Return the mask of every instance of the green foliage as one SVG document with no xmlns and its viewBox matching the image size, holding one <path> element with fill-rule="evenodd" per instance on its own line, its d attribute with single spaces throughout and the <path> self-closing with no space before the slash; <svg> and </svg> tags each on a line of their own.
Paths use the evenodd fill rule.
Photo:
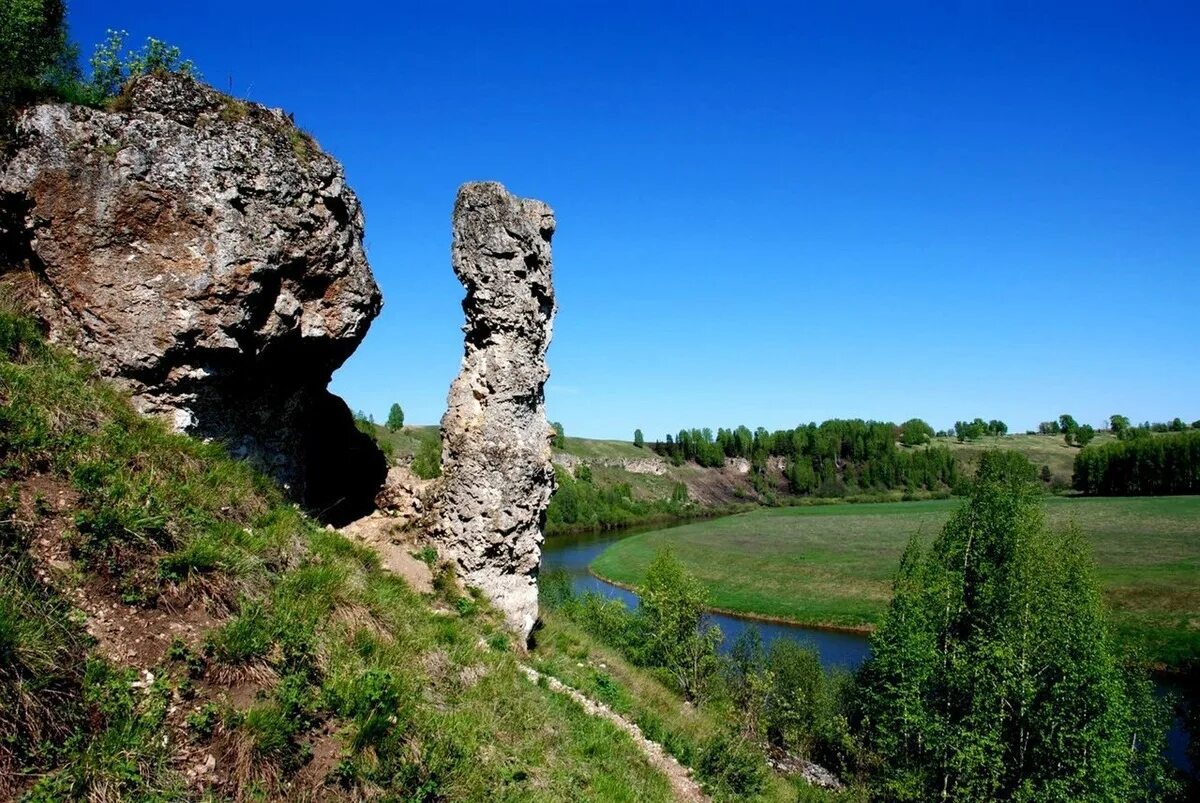
<svg viewBox="0 0 1200 803">
<path fill-rule="evenodd" d="M 0 754 L 7 748 L 15 753 L 14 758 L 24 763 L 35 746 L 46 740 L 60 740 L 77 724 L 82 712 L 76 704 L 83 678 L 83 654 L 88 638 L 71 614 L 71 609 L 39 581 L 27 553 L 30 535 L 17 521 L 16 508 L 4 499 L 0 504 Z M 5 771 L 4 763 L 0 755 L 0 771 Z"/>
<path fill-rule="evenodd" d="M 397 403 L 393 403 L 389 411 L 386 426 L 390 431 L 395 432 L 402 429 L 404 425 L 404 414 L 401 406 Z"/>
<path fill-rule="evenodd" d="M 553 432 L 551 442 L 553 448 L 561 449 L 565 448 L 565 434 L 563 426 L 560 422 L 552 422 L 551 427 Z"/>
<path fill-rule="evenodd" d="M 436 548 L 431 545 L 426 545 L 416 552 L 410 554 L 427 565 L 431 571 L 435 569 L 439 556 Z"/>
<path fill-rule="evenodd" d="M 1054 421 L 1040 422 L 1038 429 L 1038 433 L 1044 435 L 1057 435 L 1062 433 L 1062 428 L 1058 420 Z"/>
<path fill-rule="evenodd" d="M 208 635 L 205 645 L 205 651 L 218 661 L 229 664 L 244 664 L 266 655 L 274 641 L 271 621 L 260 602 L 247 602 L 239 614 L 224 625 Z"/>
<path fill-rule="evenodd" d="M 981 418 L 976 418 L 972 421 L 959 421 L 955 423 L 954 430 L 956 437 L 960 443 L 969 440 L 977 440 L 983 437 L 987 434 L 987 423 Z"/>
<path fill-rule="evenodd" d="M 140 51 L 128 50 L 122 55 L 128 33 L 109 29 L 106 40 L 97 46 L 90 60 L 92 72 L 90 90 L 99 102 L 118 96 L 126 83 L 132 78 L 143 74 L 160 73 L 171 73 L 199 77 L 192 62 L 183 59 L 179 48 L 149 36 Z"/>
<path fill-rule="evenodd" d="M 0 114 L 6 126 L 14 108 L 50 92 L 65 70 L 69 69 L 75 55 L 66 38 L 65 3 L 60 0 L 0 0 Z"/>
<path fill-rule="evenodd" d="M 928 553 L 914 540 L 902 559 L 888 613 L 872 638 L 872 656 L 860 671 L 860 721 L 865 741 L 878 757 L 876 780 L 881 795 L 897 800 L 964 799 L 1155 799 L 1165 782 L 1159 750 L 1162 740 L 1161 706 L 1139 693 L 1137 707 L 1131 706 L 1130 685 L 1111 650 L 1093 570 L 1078 532 L 1050 533 L 1045 526 L 1031 463 L 1013 452 L 989 452 L 983 457 L 969 501 L 954 515 Z"/>
<path fill-rule="evenodd" d="M 1058 425 L 1058 431 L 1063 435 L 1065 443 L 1069 446 L 1074 445 L 1079 428 L 1079 424 L 1070 414 L 1063 414 L 1059 416 Z"/>
<path fill-rule="evenodd" d="M 557 487 L 553 495 L 547 512 L 546 531 L 549 536 L 574 531 L 605 530 L 626 527 L 653 517 L 673 518 L 685 515 L 691 508 L 688 498 L 686 485 L 679 483 L 673 486 L 670 498 L 652 500 L 636 499 L 629 483 L 620 482 L 605 487 L 593 482 L 592 471 L 585 463 L 576 468 L 575 476 L 564 470 L 556 471 Z"/>
<path fill-rule="evenodd" d="M 767 469 L 769 457 L 782 457 L 787 463 L 785 475 L 794 494 L 839 497 L 862 491 L 880 491 L 892 488 L 939 490 L 952 488 L 958 481 L 956 461 L 948 449 L 938 447 L 917 451 L 896 448 L 897 428 L 892 423 L 836 419 L 771 433 L 762 428 L 752 431 L 743 426 L 732 429 L 719 428 L 715 436 L 710 429 L 681 430 L 677 435 L 655 444 L 655 450 L 679 466 L 689 459 L 704 467 L 723 467 L 727 458 L 744 458 L 751 462 L 750 481 L 761 495 L 773 492 Z"/>
<path fill-rule="evenodd" d="M 644 638 L 641 646 L 643 662 L 662 668 L 672 677 L 682 693 L 690 700 L 704 696 L 709 681 L 718 669 L 716 649 L 721 640 L 720 629 L 706 623 L 707 594 L 698 580 L 686 572 L 674 554 L 664 548 L 650 565 L 644 586 L 639 589 L 639 605 L 637 611 Z"/>
<path fill-rule="evenodd" d="M 903 423 L 900 427 L 900 439 L 903 444 L 910 447 L 923 445 L 929 443 L 934 434 L 933 428 L 927 423 L 921 419 L 913 418 Z"/>
<path fill-rule="evenodd" d="M 1075 446 L 1083 447 L 1087 446 L 1095 437 L 1095 428 L 1088 424 L 1085 424 L 1078 427 L 1074 435 Z"/>
<path fill-rule="evenodd" d="M 723 734 L 715 737 L 704 746 L 696 772 L 708 791 L 715 795 L 740 800 L 755 796 L 765 790 L 770 773 L 762 754 L 742 736 Z"/>
<path fill-rule="evenodd" d="M 635 429 L 634 433 L 633 440 L 634 445 L 638 448 L 644 448 L 644 435 L 640 429 Z"/>
<path fill-rule="evenodd" d="M 1108 496 L 1133 495 L 1200 494 L 1200 432 L 1193 431 L 1172 434 L 1138 437 L 1127 436 L 1123 440 L 1089 446 L 1076 455 L 1074 467 L 1074 488 L 1084 493 Z"/>
<path fill-rule="evenodd" d="M 468 598 L 469 616 L 439 616 L 402 580 L 381 570 L 375 553 L 309 520 L 268 482 L 215 447 L 169 433 L 161 424 L 143 419 L 74 361 L 39 342 L 34 329 L 0 311 L 0 457 L 6 489 L 35 475 L 53 475 L 77 489 L 79 531 L 67 533 L 93 588 L 131 587 L 153 606 L 156 594 L 183 591 L 216 613 L 232 608 L 236 614 L 205 635 L 206 662 L 181 643 L 169 645 L 152 675 L 115 670 L 97 659 L 84 666 L 89 643 L 70 607 L 40 582 L 29 564 L 27 532 L 8 528 L 13 517 L 0 511 L 0 772 L 33 782 L 29 800 L 180 800 L 195 797 L 177 772 L 180 741 L 220 740 L 216 748 L 233 752 L 220 794 L 231 799 L 282 799 L 325 724 L 363 746 L 340 764 L 336 778 L 346 789 L 315 788 L 310 796 L 368 798 L 398 788 L 411 798 L 452 800 L 601 798 L 659 801 L 670 800 L 667 782 L 644 763 L 628 737 L 523 678 L 511 651 L 498 649 L 502 617 L 479 599 Z M 213 691 L 228 681 L 269 679 L 249 709 L 211 704 Z M 168 712 L 181 699 L 195 700 L 193 711 Z"/>
<path fill-rule="evenodd" d="M 440 436 L 436 434 L 432 437 L 423 437 L 416 448 L 411 465 L 411 469 L 417 476 L 427 480 L 436 478 L 441 476 L 441 463 L 442 453 Z"/>
<path fill-rule="evenodd" d="M 188 727 L 196 736 L 202 739 L 210 738 L 215 731 L 218 724 L 221 720 L 221 708 L 214 703 L 208 702 L 198 709 L 188 714 L 185 720 Z"/>
<path fill-rule="evenodd" d="M 357 430 L 371 438 L 376 445 L 390 462 L 394 455 L 394 447 L 390 440 L 380 439 L 380 431 L 372 415 L 360 410 L 355 412 L 353 416 L 354 424 Z"/>
<path fill-rule="evenodd" d="M 1112 433 L 1120 439 L 1125 432 L 1130 429 L 1132 425 L 1130 419 L 1123 415 L 1115 414 L 1109 417 L 1109 428 Z"/>
</svg>

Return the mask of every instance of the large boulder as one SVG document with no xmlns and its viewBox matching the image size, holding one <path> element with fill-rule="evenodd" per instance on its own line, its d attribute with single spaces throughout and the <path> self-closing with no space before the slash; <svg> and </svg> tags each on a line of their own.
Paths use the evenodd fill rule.
<svg viewBox="0 0 1200 803">
<path fill-rule="evenodd" d="M 452 267 L 465 288 L 465 352 L 460 372 L 450 388 L 448 409 L 442 421 L 442 483 L 435 505 L 434 534 L 440 545 L 454 557 L 466 584 L 480 588 L 505 615 L 510 627 L 523 639 L 527 639 L 538 617 L 537 576 L 547 507 L 555 485 L 550 446 L 552 432 L 544 411 L 544 385 L 549 375 L 545 357 L 551 336 L 555 304 L 551 275 L 550 241 L 556 225 L 552 210 L 542 202 L 514 197 L 498 183 L 469 183 L 460 188 L 453 213 Z"/>
<path fill-rule="evenodd" d="M 110 112 L 65 104 L 44 104 L 26 110 L 17 122 L 17 137 L 0 170 L 0 270 L 9 293 L 17 295 L 44 324 L 51 339 L 70 346 L 129 391 L 142 413 L 165 416 L 180 430 L 221 440 L 281 480 L 309 508 L 331 520 L 346 520 L 369 510 L 387 466 L 371 440 L 356 431 L 346 403 L 325 390 L 332 374 L 356 348 L 381 306 L 381 297 L 363 252 L 363 213 L 338 164 L 281 111 L 235 100 L 185 76 L 147 75 L 131 81 Z"/>
</svg>

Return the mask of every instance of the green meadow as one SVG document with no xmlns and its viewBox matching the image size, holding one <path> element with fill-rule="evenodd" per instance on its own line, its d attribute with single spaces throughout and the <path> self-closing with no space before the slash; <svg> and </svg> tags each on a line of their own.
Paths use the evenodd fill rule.
<svg viewBox="0 0 1200 803">
<path fill-rule="evenodd" d="M 876 623 L 891 597 L 891 580 L 904 547 L 914 535 L 929 542 L 960 503 L 956 500 L 858 505 L 847 504 L 768 509 L 632 536 L 613 545 L 591 565 L 595 574 L 625 584 L 640 584 L 647 566 L 659 549 L 668 545 L 707 588 L 714 608 L 829 627 L 868 629 Z M 1200 659 L 1200 497 L 1090 498 L 1047 497 L 1046 520 L 1055 528 L 1078 526 L 1091 545 L 1118 639 L 1142 651 L 1146 658 L 1173 667 Z"/>
</svg>

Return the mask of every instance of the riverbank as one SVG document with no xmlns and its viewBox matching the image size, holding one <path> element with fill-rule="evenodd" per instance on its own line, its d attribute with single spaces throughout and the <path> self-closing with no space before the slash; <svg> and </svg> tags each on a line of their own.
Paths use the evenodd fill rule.
<svg viewBox="0 0 1200 803">
<path fill-rule="evenodd" d="M 546 539 L 604 533 L 619 533 L 635 530 L 648 530 L 654 528 L 668 528 L 689 523 L 740 514 L 756 509 L 756 505 L 746 504 L 706 507 L 697 507 L 692 511 L 684 513 L 656 513 L 634 517 L 616 524 L 595 526 L 586 523 L 566 524 L 548 521 L 545 530 Z"/>
<path fill-rule="evenodd" d="M 958 505 L 955 500 L 764 509 L 622 539 L 597 556 L 589 569 L 598 577 L 630 588 L 639 584 L 650 561 L 661 546 L 669 546 L 708 589 L 713 608 L 741 617 L 861 633 L 876 625 L 891 596 L 891 582 L 902 551 L 912 536 L 931 540 Z M 1046 517 L 1053 527 L 1079 526 L 1093 547 L 1097 570 L 1118 637 L 1167 673 L 1193 671 L 1200 660 L 1200 626 L 1193 618 L 1200 606 L 1200 497 L 1108 498 L 1051 498 L 1046 503 Z"/>
<path fill-rule="evenodd" d="M 710 613 L 733 617 L 747 621 L 777 624 L 817 631 L 858 635 L 865 637 L 874 631 L 874 626 L 847 626 L 810 621 L 805 621 L 787 617 L 708 606 L 703 609 Z M 604 576 L 589 565 L 588 572 L 595 579 L 636 595 L 638 589 L 635 585 L 624 583 Z"/>
</svg>

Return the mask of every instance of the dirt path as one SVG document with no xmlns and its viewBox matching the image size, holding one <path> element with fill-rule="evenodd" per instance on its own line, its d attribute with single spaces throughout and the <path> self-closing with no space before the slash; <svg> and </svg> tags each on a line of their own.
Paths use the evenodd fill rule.
<svg viewBox="0 0 1200 803">
<path fill-rule="evenodd" d="M 707 803 L 711 800 L 691 777 L 692 770 L 682 765 L 659 744 L 645 737 L 638 726 L 601 703 L 595 701 L 551 676 L 544 675 L 521 663 L 520 668 L 532 682 L 537 683 L 544 678 L 548 686 L 552 691 L 566 695 L 582 707 L 588 714 L 605 719 L 629 735 L 654 767 L 667 777 L 677 800 L 683 803 Z"/>
<path fill-rule="evenodd" d="M 593 700 L 551 676 L 546 676 L 523 664 L 518 664 L 526 676 L 535 683 L 544 678 L 549 688 L 572 699 L 590 715 L 605 719 L 629 735 L 647 758 L 652 766 L 666 776 L 677 800 L 683 803 L 710 803 L 710 799 L 691 777 L 692 770 L 682 765 L 659 744 L 645 737 L 639 727 L 603 704 Z M 418 591 L 429 591 L 431 587 L 431 573 L 426 565 L 412 556 L 413 545 L 404 539 L 396 520 L 376 513 L 342 528 L 341 533 L 372 547 L 380 556 L 382 568 L 403 577 Z"/>
</svg>

